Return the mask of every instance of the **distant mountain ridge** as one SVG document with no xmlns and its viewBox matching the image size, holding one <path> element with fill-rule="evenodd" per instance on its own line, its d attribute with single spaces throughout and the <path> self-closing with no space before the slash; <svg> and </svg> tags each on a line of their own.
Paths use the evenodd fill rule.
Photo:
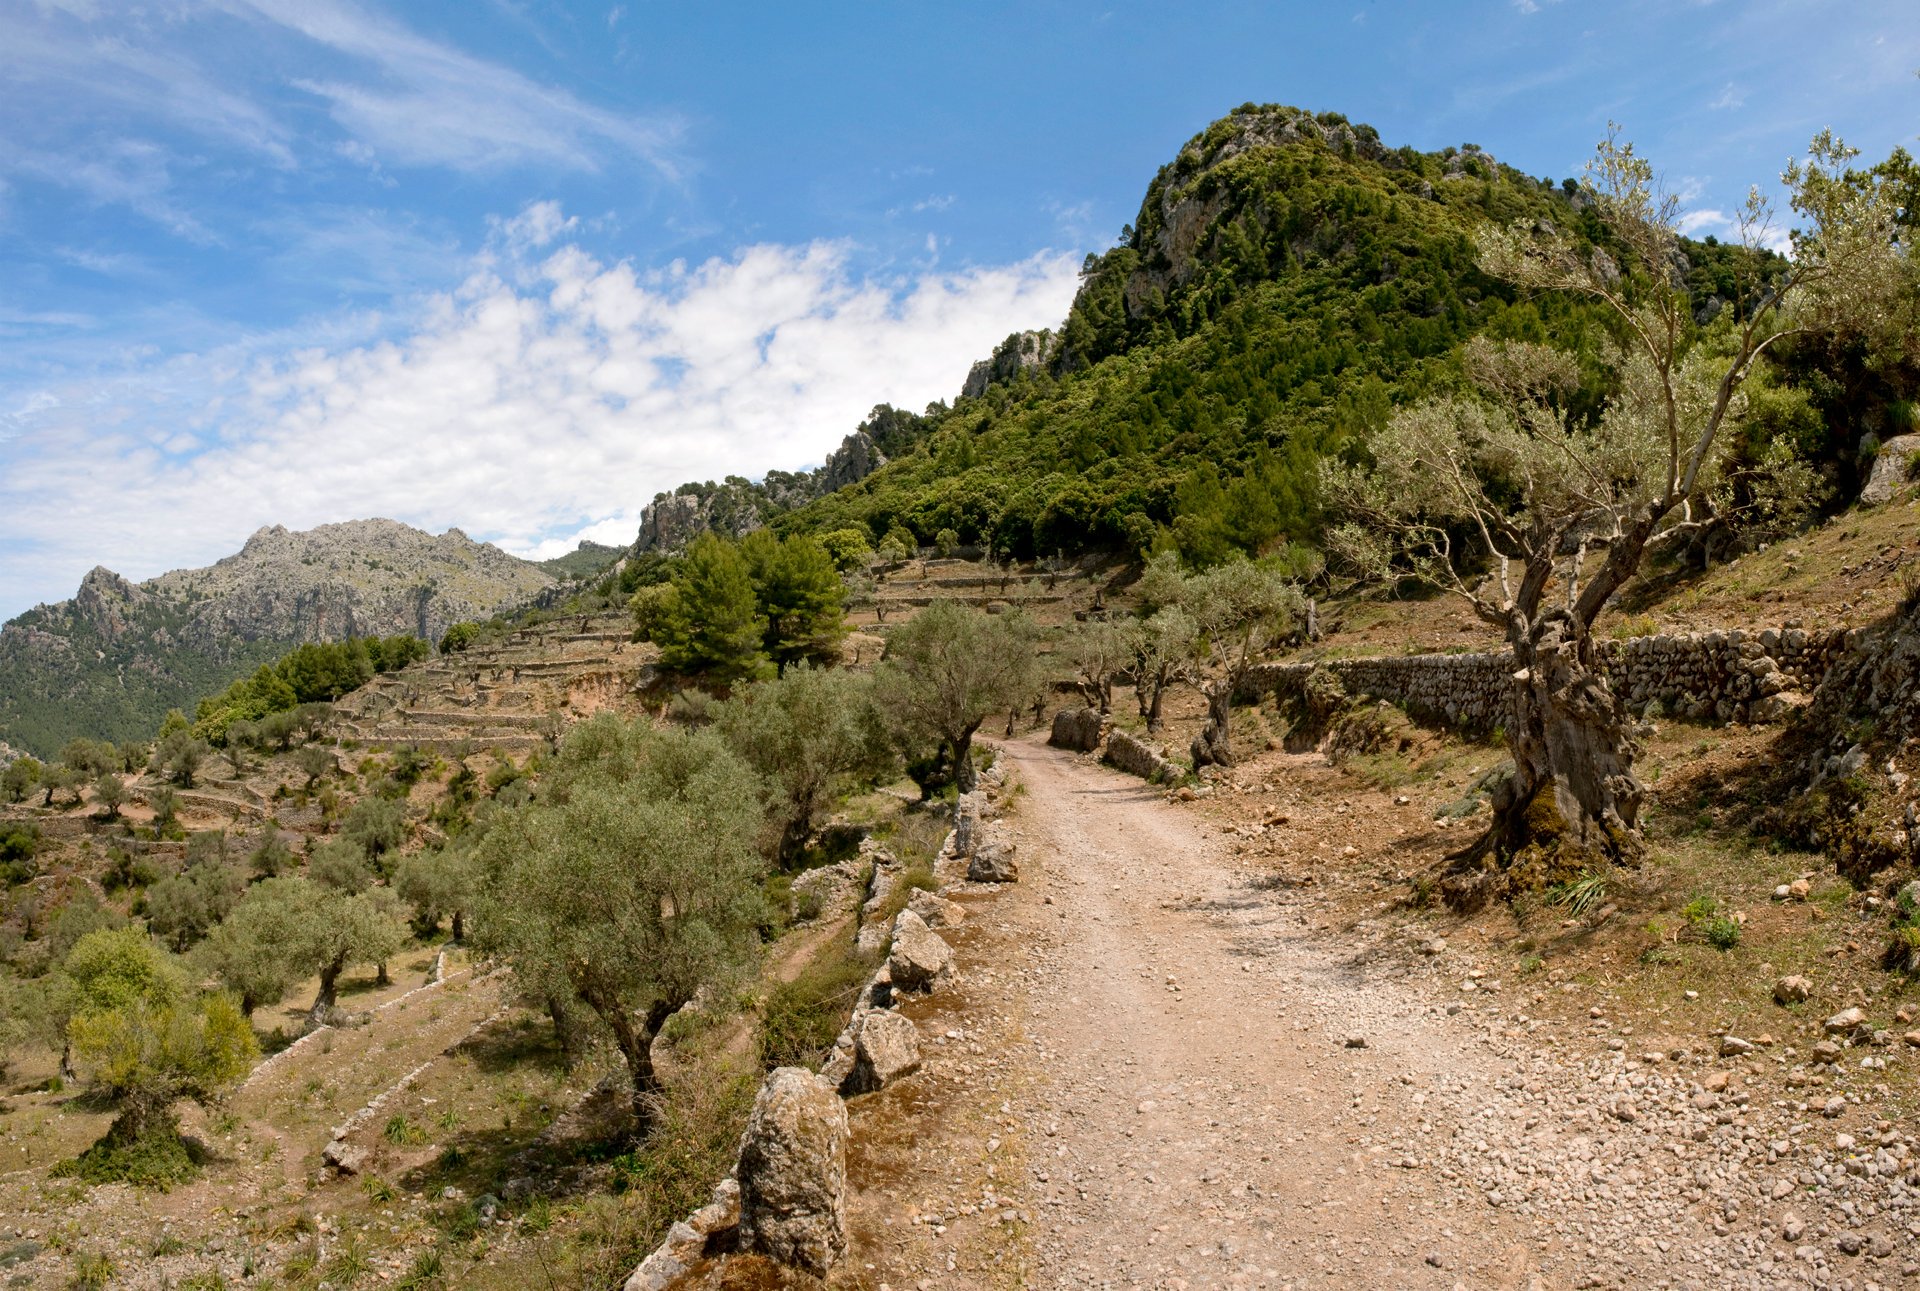
<svg viewBox="0 0 1920 1291">
<path fill-rule="evenodd" d="M 254 533 L 240 551 L 205 568 L 175 570 L 137 584 L 101 566 L 86 574 L 72 600 L 32 608 L 0 627 L 0 740 L 44 758 L 77 734 L 120 741 L 149 736 L 170 707 L 191 708 L 194 701 L 302 642 L 412 633 L 434 642 L 454 622 L 485 617 L 527 601 L 562 580 L 560 573 L 473 540 L 456 528 L 436 536 L 387 519 L 368 519 L 294 532 L 276 524 Z"/>
</svg>

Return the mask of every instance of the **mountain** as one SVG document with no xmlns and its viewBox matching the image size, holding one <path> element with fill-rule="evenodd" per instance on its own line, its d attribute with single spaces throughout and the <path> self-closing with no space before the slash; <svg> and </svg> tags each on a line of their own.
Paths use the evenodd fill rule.
<svg viewBox="0 0 1920 1291">
<path fill-rule="evenodd" d="M 0 739 L 43 758 L 77 735 L 120 741 L 150 736 L 170 707 L 184 708 L 300 643 L 409 632 L 435 642 L 452 622 L 485 617 L 526 600 L 558 581 L 555 573 L 452 530 L 437 536 L 385 519 L 371 519 L 291 532 L 279 526 L 260 529 L 239 552 L 205 568 L 174 571 L 137 584 L 99 566 L 85 576 L 73 600 L 36 607 L 0 627 Z"/>
<path fill-rule="evenodd" d="M 916 414 L 881 408 L 888 462 L 850 486 L 779 512 L 771 522 L 784 531 L 866 527 L 876 538 L 898 524 L 926 544 L 943 528 L 1016 556 L 1169 544 L 1198 564 L 1317 536 L 1316 475 L 1326 456 L 1355 451 L 1396 406 L 1460 383 L 1459 346 L 1472 335 L 1543 341 L 1591 354 L 1613 324 L 1592 304 L 1561 297 L 1531 298 L 1478 270 L 1472 236 L 1486 223 L 1549 222 L 1619 262 L 1579 186 L 1527 176 L 1472 145 L 1429 153 L 1386 146 L 1371 127 L 1288 107 L 1246 105 L 1194 136 L 1149 184 L 1137 216 L 1109 251 L 1087 257 L 1077 297 L 1057 330 L 1014 334 L 967 374 L 956 401 Z M 1743 250 L 1689 242 L 1680 271 L 1710 317 Z M 1590 408 L 1602 395 L 1596 374 L 1580 396 Z"/>
</svg>

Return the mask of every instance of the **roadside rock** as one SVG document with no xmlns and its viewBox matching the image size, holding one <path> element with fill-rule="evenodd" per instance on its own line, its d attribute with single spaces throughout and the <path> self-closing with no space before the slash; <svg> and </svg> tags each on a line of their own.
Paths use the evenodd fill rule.
<svg viewBox="0 0 1920 1291">
<path fill-rule="evenodd" d="M 700 1259 L 728 1245 L 736 1235 L 740 1217 L 740 1186 L 736 1180 L 727 1177 L 716 1186 L 711 1202 L 684 1220 L 674 1224 L 663 1241 L 638 1267 L 625 1283 L 623 1291 L 663 1291 L 691 1268 Z"/>
<path fill-rule="evenodd" d="M 800 1067 L 782 1067 L 771 1073 L 762 1085 L 743 1136 L 738 1167 L 740 1248 L 823 1277 L 846 1250 L 846 1152 L 849 1129 L 844 1103 L 828 1083 Z"/>
<path fill-rule="evenodd" d="M 1060 710 L 1054 717 L 1049 742 L 1053 746 L 1075 752 L 1091 752 L 1100 746 L 1106 722 L 1099 712 L 1091 707 L 1082 706 Z"/>
<path fill-rule="evenodd" d="M 931 991 L 951 973 L 953 956 L 949 945 L 930 929 L 923 917 L 907 909 L 895 919 L 891 954 L 887 965 L 893 986 L 898 990 Z"/>
<path fill-rule="evenodd" d="M 958 903 L 944 898 L 924 889 L 916 889 L 910 899 L 907 908 L 924 920 L 930 928 L 954 927 L 965 921 L 965 908 Z"/>
<path fill-rule="evenodd" d="M 1018 881 L 1018 867 L 1014 859 L 1015 845 L 1007 842 L 992 841 L 981 844 L 968 863 L 967 879 L 974 882 L 1007 883 Z"/>
<path fill-rule="evenodd" d="M 878 1091 L 917 1070 L 921 1062 L 918 1034 L 911 1020 L 889 1010 L 872 1010 L 857 1017 L 852 1024 L 854 1051 L 854 1068 L 839 1086 L 843 1096 Z"/>
</svg>

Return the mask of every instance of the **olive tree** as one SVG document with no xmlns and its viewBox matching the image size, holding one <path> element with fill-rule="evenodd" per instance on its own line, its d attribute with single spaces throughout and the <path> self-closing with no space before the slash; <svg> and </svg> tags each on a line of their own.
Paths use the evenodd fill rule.
<svg viewBox="0 0 1920 1291">
<path fill-rule="evenodd" d="M 394 886 L 400 897 L 414 909 L 416 929 L 431 934 L 443 917 L 450 919 L 451 938 L 458 943 L 464 939 L 466 913 L 471 909 L 478 892 L 479 870 L 469 852 L 461 844 L 443 848 L 433 848 L 405 858 L 395 871 Z"/>
<path fill-rule="evenodd" d="M 952 601 L 938 601 L 893 631 L 875 677 L 876 698 L 897 729 L 911 738 L 937 742 L 949 757 L 961 791 L 970 791 L 975 786 L 970 744 L 988 715 L 1020 707 L 1030 700 L 1038 671 L 1035 628 L 1024 614 L 987 615 Z"/>
<path fill-rule="evenodd" d="M 1160 623 L 1149 647 L 1156 667 L 1197 679 L 1208 702 L 1208 720 L 1189 748 L 1195 768 L 1234 764 L 1231 742 L 1231 702 L 1262 654 L 1300 626 L 1307 605 L 1294 580 L 1317 569 L 1316 554 L 1285 549 L 1257 562 L 1238 559 L 1200 573 L 1182 572 L 1176 558 L 1165 552 L 1149 561 L 1141 580 L 1142 595 Z M 1191 642 L 1193 653 L 1180 659 L 1181 639 Z M 1170 610 L 1179 610 L 1180 617 L 1159 618 Z"/>
<path fill-rule="evenodd" d="M 1074 682 L 1088 706 L 1096 708 L 1104 716 L 1111 712 L 1113 687 L 1116 675 L 1131 664 L 1133 656 L 1133 641 L 1129 632 L 1119 625 L 1105 620 L 1093 620 L 1082 625 L 1067 638 L 1063 652 L 1074 673 Z"/>
<path fill-rule="evenodd" d="M 859 775 L 876 773 L 889 758 L 885 732 L 873 703 L 871 677 L 842 670 L 817 669 L 803 662 L 790 666 L 782 677 L 741 689 L 714 710 L 714 730 L 759 774 L 768 787 L 769 815 L 779 835 L 774 852 L 783 867 L 798 862 L 815 828 L 837 792 Z"/>
<path fill-rule="evenodd" d="M 1443 888 L 1455 905 L 1475 905 L 1505 885 L 1513 861 L 1539 845 L 1569 866 L 1627 859 L 1639 850 L 1635 725 L 1606 682 L 1591 635 L 1595 620 L 1650 552 L 1713 523 L 1716 492 L 1727 465 L 1729 430 L 1746 415 L 1745 385 L 1768 349 L 1806 330 L 1843 331 L 1874 325 L 1908 272 L 1893 231 L 1893 203 L 1881 182 L 1844 170 L 1852 152 L 1824 133 L 1783 177 L 1803 226 L 1792 234 L 1792 255 L 1776 274 L 1756 274 L 1733 306 L 1702 330 L 1674 265 L 1680 256 L 1677 203 L 1656 191 L 1650 164 L 1611 135 L 1588 168 L 1587 188 L 1602 226 L 1626 258 L 1622 263 L 1545 225 L 1484 230 L 1477 241 L 1482 268 L 1528 290 L 1568 292 L 1599 303 L 1617 319 L 1624 341 L 1607 359 L 1614 391 L 1595 417 L 1571 413 L 1576 360 L 1540 345 L 1473 342 L 1464 355 L 1474 392 L 1437 397 L 1399 411 L 1366 445 L 1367 464 L 1328 467 L 1323 482 L 1327 501 L 1346 518 L 1332 545 L 1358 568 L 1379 575 L 1412 573 L 1456 594 L 1503 634 L 1514 655 L 1507 738 L 1515 769 L 1496 793 L 1490 830 L 1459 855 Z M 1743 241 L 1753 254 L 1768 231 L 1769 210 L 1756 191 L 1742 212 Z"/>
<path fill-rule="evenodd" d="M 191 1164 L 172 1109 L 182 1098 L 208 1103 L 243 1078 L 260 1052 L 253 1033 L 231 998 L 223 994 L 194 995 L 178 965 L 140 932 L 124 929 L 95 931 L 80 939 L 65 958 L 62 974 L 71 987 L 69 1033 L 78 1070 L 96 1094 L 112 1103 L 119 1114 L 105 1137 L 77 1162 L 79 1173 L 91 1177 L 129 1177 L 133 1182 L 168 1183 L 185 1174 Z"/>
<path fill-rule="evenodd" d="M 576 1014 L 611 1037 L 627 1068 L 634 1114 L 643 1132 L 652 1126 L 660 1083 L 651 1048 L 664 1023 L 699 992 L 743 973 L 756 957 L 765 905 L 760 886 L 763 864 L 755 847 L 764 823 L 758 779 L 712 730 L 668 730 L 601 715 L 569 732 L 534 802 L 497 818 L 478 848 L 485 892 L 474 921 L 481 948 L 505 958 L 528 997 L 555 996 L 566 1002 L 556 1016 Z"/>
<path fill-rule="evenodd" d="M 1157 733 L 1161 728 L 1164 695 L 1172 685 L 1188 680 L 1197 655 L 1200 628 L 1191 615 L 1177 604 L 1164 606 L 1127 626 L 1126 639 L 1131 655 L 1130 665 L 1138 710 L 1150 733 Z"/>
</svg>

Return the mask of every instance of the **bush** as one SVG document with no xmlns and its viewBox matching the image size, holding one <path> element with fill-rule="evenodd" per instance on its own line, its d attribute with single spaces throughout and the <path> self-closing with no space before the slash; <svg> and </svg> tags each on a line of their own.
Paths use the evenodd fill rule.
<svg viewBox="0 0 1920 1291">
<path fill-rule="evenodd" d="M 91 1184 L 119 1183 L 165 1191 L 190 1179 L 207 1158 L 198 1146 L 186 1140 L 172 1124 L 156 1125 L 133 1137 L 122 1136 L 117 1123 L 113 1131 L 72 1160 L 57 1164 L 51 1173 Z"/>
</svg>

